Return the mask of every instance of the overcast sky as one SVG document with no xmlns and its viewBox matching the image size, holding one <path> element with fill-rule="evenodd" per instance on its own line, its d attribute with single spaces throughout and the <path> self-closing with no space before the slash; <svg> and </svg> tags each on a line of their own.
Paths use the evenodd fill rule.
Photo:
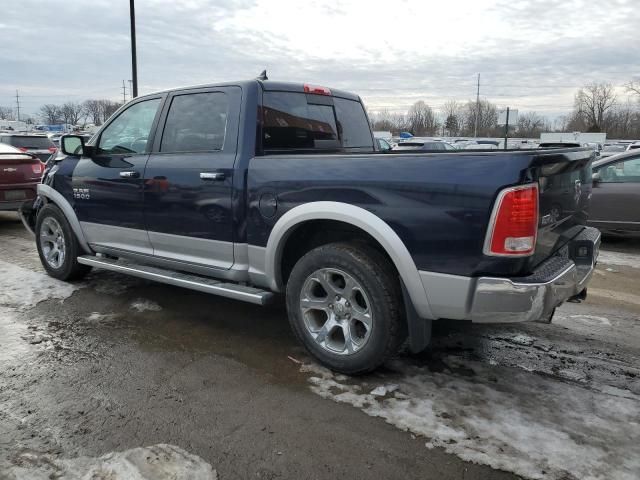
<svg viewBox="0 0 640 480">
<path fill-rule="evenodd" d="M 555 116 L 571 109 L 576 88 L 590 81 L 606 81 L 618 86 L 640 76 L 640 29 L 637 23 L 639 0 L 471 0 L 467 1 L 393 0 L 136 0 L 138 63 L 140 93 L 184 85 L 253 78 L 265 67 L 272 79 L 310 82 L 358 92 L 371 110 L 401 111 L 420 98 L 436 109 L 449 99 L 475 99 L 477 72 L 481 73 L 481 96 L 501 105 Z M 122 99 L 122 80 L 131 78 L 128 0 L 3 0 L 0 20 L 0 106 L 15 106 L 15 90 L 19 89 L 23 111 L 34 114 L 41 104 L 96 98 Z M 620 100 L 627 98 L 620 86 Z"/>
</svg>

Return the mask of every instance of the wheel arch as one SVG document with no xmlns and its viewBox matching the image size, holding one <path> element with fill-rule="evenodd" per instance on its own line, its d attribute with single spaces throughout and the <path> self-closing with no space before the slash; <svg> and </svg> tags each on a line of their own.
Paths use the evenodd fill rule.
<svg viewBox="0 0 640 480">
<path fill-rule="evenodd" d="M 80 223 L 72 206 L 64 196 L 50 186 L 43 184 L 38 184 L 37 189 L 37 193 L 47 202 L 53 203 L 60 209 L 70 225 L 77 238 L 80 245 L 85 252 L 91 254 L 92 252 L 82 230 Z"/>
<path fill-rule="evenodd" d="M 382 251 L 390 258 L 398 273 L 413 305 L 420 317 L 427 319 L 432 319 L 433 315 L 417 268 L 409 252 L 403 242 L 392 228 L 378 216 L 360 207 L 340 202 L 321 201 L 307 203 L 293 208 L 284 214 L 275 224 L 270 234 L 265 251 L 265 274 L 270 288 L 278 292 L 282 291 L 284 286 L 283 277 L 283 259 L 284 249 L 290 236 L 300 227 L 311 221 L 324 220 L 340 222 L 356 228 L 375 240 Z"/>
</svg>

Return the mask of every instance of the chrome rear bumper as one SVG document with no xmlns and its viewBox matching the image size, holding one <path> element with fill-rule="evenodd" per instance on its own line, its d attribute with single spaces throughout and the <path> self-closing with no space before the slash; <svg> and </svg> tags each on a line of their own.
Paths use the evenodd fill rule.
<svg viewBox="0 0 640 480">
<path fill-rule="evenodd" d="M 555 256 L 540 265 L 531 276 L 519 278 L 478 277 L 472 298 L 469 316 L 472 321 L 484 323 L 500 323 L 530 321 L 537 320 L 551 314 L 555 308 L 570 298 L 580 294 L 586 287 L 593 273 L 599 252 L 600 242 L 600 232 L 594 228 L 588 227 Z"/>
</svg>

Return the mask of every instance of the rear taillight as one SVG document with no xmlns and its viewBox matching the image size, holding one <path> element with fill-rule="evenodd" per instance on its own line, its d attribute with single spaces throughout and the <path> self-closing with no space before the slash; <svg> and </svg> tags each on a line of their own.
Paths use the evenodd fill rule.
<svg viewBox="0 0 640 480">
<path fill-rule="evenodd" d="M 56 153 L 57 149 L 55 146 L 52 146 L 48 148 L 48 151 L 52 154 Z"/>
<path fill-rule="evenodd" d="M 24 147 L 16 147 L 22 152 L 28 152 L 28 149 Z"/>
<path fill-rule="evenodd" d="M 33 173 L 38 175 L 42 173 L 43 169 L 43 164 L 40 162 L 39 162 L 31 165 Z"/>
<path fill-rule="evenodd" d="M 494 256 L 527 256 L 533 254 L 535 249 L 538 226 L 538 183 L 523 186 L 513 187 L 502 190 L 499 194 L 493 209 L 484 247 L 484 254 Z"/>
<path fill-rule="evenodd" d="M 322 95 L 331 95 L 331 91 L 329 88 L 325 87 L 307 84 L 304 84 L 304 89 L 305 93 L 315 94 Z"/>
</svg>

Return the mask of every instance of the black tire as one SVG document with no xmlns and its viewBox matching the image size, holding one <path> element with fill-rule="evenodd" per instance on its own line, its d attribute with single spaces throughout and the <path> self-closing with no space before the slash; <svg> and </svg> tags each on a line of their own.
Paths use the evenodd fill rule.
<svg viewBox="0 0 640 480">
<path fill-rule="evenodd" d="M 49 275 L 57 279 L 68 281 L 80 279 L 84 277 L 91 269 L 91 267 L 78 263 L 77 258 L 83 253 L 75 234 L 66 218 L 60 209 L 54 204 L 48 202 L 38 213 L 35 229 L 37 250 L 42 264 Z M 63 239 L 65 252 L 64 258 L 59 267 L 55 267 L 50 264 L 45 257 L 41 237 L 47 223 L 47 219 L 52 219 L 60 226 Z"/>
<path fill-rule="evenodd" d="M 352 375 L 362 374 L 374 370 L 397 351 L 406 338 L 407 332 L 399 278 L 393 265 L 379 252 L 364 243 L 332 243 L 315 248 L 303 256 L 295 265 L 288 280 L 286 290 L 286 299 L 289 322 L 296 336 L 305 347 L 320 363 L 337 372 Z M 307 325 L 308 320 L 301 308 L 303 288 L 320 271 L 336 269 L 347 274 L 363 289 L 368 306 L 367 310 L 371 313 L 371 329 L 359 330 L 366 331 L 362 346 L 352 353 L 341 354 L 330 351 L 315 340 L 313 334 Z M 326 314 L 329 320 L 331 314 L 337 315 L 337 301 Z M 349 322 L 357 322 L 355 313 L 350 320 L 341 320 Z M 349 332 L 356 331 L 353 326 L 349 326 Z M 321 322 L 325 313 L 321 312 Z M 355 302 L 352 306 L 355 312 Z"/>
</svg>

